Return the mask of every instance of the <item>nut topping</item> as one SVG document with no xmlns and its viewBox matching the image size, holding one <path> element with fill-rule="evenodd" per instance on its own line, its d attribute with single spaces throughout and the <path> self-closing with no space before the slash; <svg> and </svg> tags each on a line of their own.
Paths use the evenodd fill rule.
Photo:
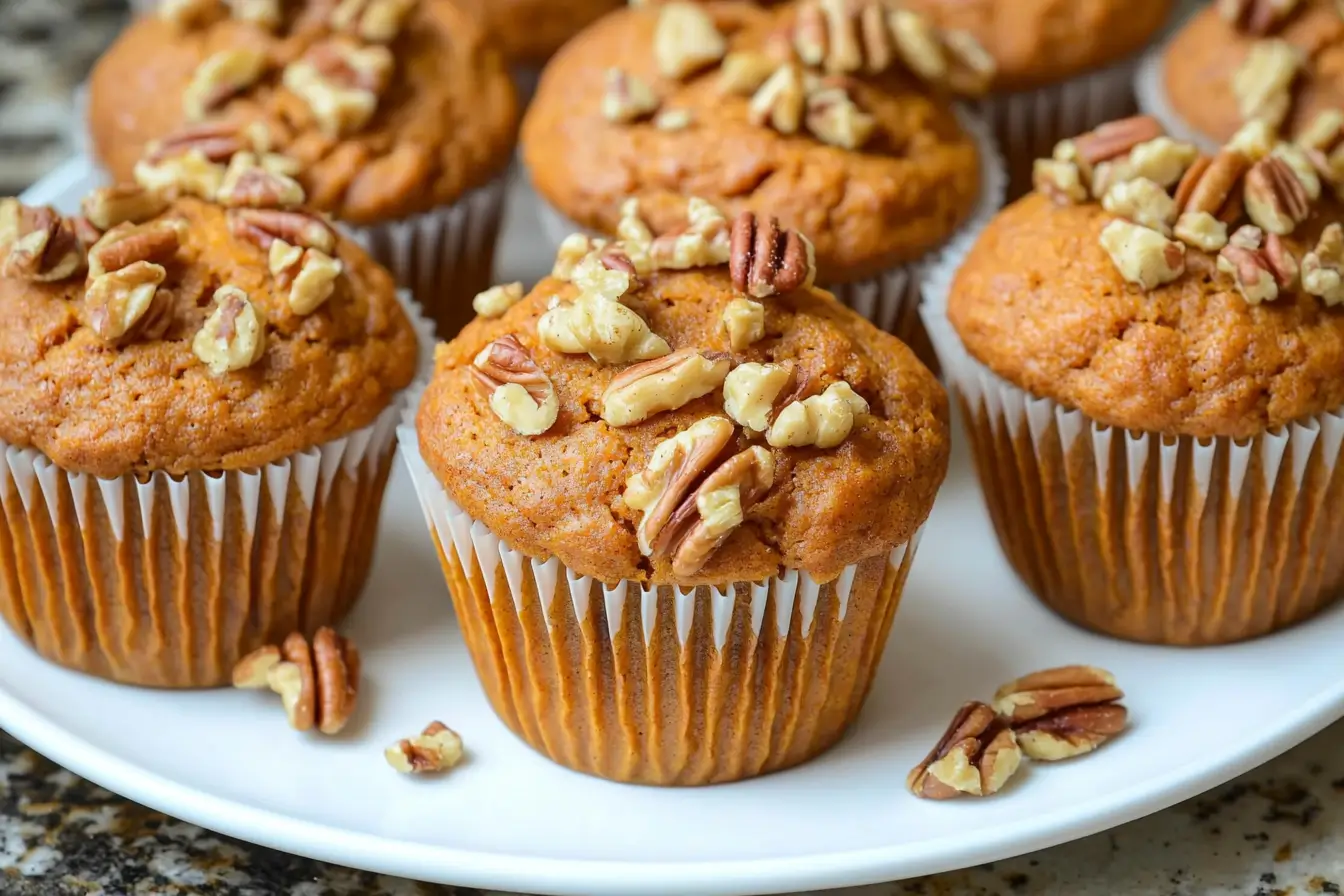
<svg viewBox="0 0 1344 896">
<path fill-rule="evenodd" d="M 211 161 L 201 149 L 191 148 L 181 153 L 155 161 L 145 158 L 137 162 L 133 172 L 136 183 L 147 190 L 164 193 L 168 196 L 191 195 L 210 201 L 214 200 L 223 181 L 226 169 L 223 165 Z"/>
<path fill-rule="evenodd" d="M 287 302 L 292 312 L 301 316 L 311 314 L 328 300 L 334 292 L 336 282 L 343 270 L 343 263 L 316 249 L 306 249 L 288 244 L 283 240 L 277 239 L 271 243 L 268 253 L 268 265 L 280 288 L 289 290 Z"/>
<path fill-rule="evenodd" d="M 961 707 L 942 737 L 925 759 L 910 772 L 907 778 L 907 786 L 914 795 L 926 799 L 947 800 L 965 795 L 987 796 L 997 793 L 1018 769 L 1023 755 L 1013 731 L 985 703 L 969 702 Z"/>
<path fill-rule="evenodd" d="M 686 2 L 669 2 L 660 9 L 654 39 L 654 54 L 661 74 L 666 78 L 681 79 L 722 59 L 727 49 L 727 42 L 708 13 L 697 4 Z"/>
<path fill-rule="evenodd" d="M 1090 169 L 1102 162 L 1125 156 L 1140 145 L 1163 136 L 1164 132 L 1160 123 L 1151 116 L 1143 115 L 1104 123 L 1092 131 L 1066 142 L 1070 143 L 1078 161 L 1086 168 Z"/>
<path fill-rule="evenodd" d="M 725 411 L 731 419 L 748 431 L 762 433 L 768 430 L 778 411 L 784 407 L 778 402 L 789 390 L 789 385 L 796 380 L 794 369 L 789 366 L 771 363 L 764 364 L 749 362 L 738 365 L 727 376 L 723 385 Z"/>
<path fill-rule="evenodd" d="M 1165 190 L 1177 184 L 1185 172 L 1199 156 L 1198 148 L 1192 144 L 1175 141 L 1164 135 L 1138 145 L 1131 150 L 1127 158 L 1128 168 L 1134 180 L 1142 178 L 1152 181 Z"/>
<path fill-rule="evenodd" d="M 1301 0 L 1218 0 L 1217 8 L 1220 15 L 1236 29 L 1255 36 L 1263 36 L 1274 31 L 1293 14 L 1301 4 Z"/>
<path fill-rule="evenodd" d="M 751 95 L 774 73 L 778 66 L 778 62 L 765 53 L 750 51 L 737 51 L 726 54 L 720 67 L 719 78 L 720 89 L 728 93 L 743 95 Z"/>
<path fill-rule="evenodd" d="M 143 188 L 133 183 L 97 189 L 88 194 L 82 201 L 81 210 L 85 218 L 100 231 L 107 231 L 122 223 L 139 224 L 161 215 L 169 207 L 169 201 L 163 195 Z"/>
<path fill-rule="evenodd" d="M 653 123 L 654 127 L 661 131 L 672 132 L 685 130 L 691 126 L 694 120 L 692 112 L 687 109 L 678 108 L 664 110 L 655 116 Z"/>
<path fill-rule="evenodd" d="M 265 352 L 265 317 L 253 304 L 246 293 L 237 287 L 225 285 L 214 293 L 215 307 L 193 340 L 192 348 L 197 357 L 208 366 L 213 375 L 218 376 L 251 366 L 261 359 Z"/>
<path fill-rule="evenodd" d="M 1273 155 L 1258 162 L 1248 171 L 1245 179 L 1244 196 L 1247 214 L 1257 226 L 1268 232 L 1283 235 L 1289 234 L 1311 215 L 1311 201 L 1307 188 L 1282 158 Z"/>
<path fill-rule="evenodd" d="M 1228 243 L 1228 227 L 1224 222 L 1205 212 L 1183 212 L 1173 229 L 1173 235 L 1182 242 L 1208 252 L 1217 252 Z"/>
<path fill-rule="evenodd" d="M 184 111 L 188 121 L 200 121 L 219 108 L 230 99 L 255 84 L 264 73 L 269 63 L 266 54 L 257 50 L 237 48 L 217 52 L 200 63 L 184 91 L 183 98 Z"/>
<path fill-rule="evenodd" d="M 601 396 L 601 418 L 614 427 L 629 426 L 665 411 L 675 410 L 717 389 L 724 381 L 731 366 L 728 355 L 683 349 L 661 357 L 632 365 L 613 378 Z"/>
<path fill-rule="evenodd" d="M 1177 207 L 1184 213 L 1206 213 L 1225 223 L 1232 223 L 1240 216 L 1242 209 L 1239 186 L 1251 164 L 1249 158 L 1240 151 L 1223 148 L 1212 159 L 1203 156 L 1195 160 L 1179 182 L 1174 197 Z"/>
<path fill-rule="evenodd" d="M 331 25 L 337 30 L 351 34 L 366 42 L 375 43 L 391 43 L 400 32 L 407 16 L 416 4 L 417 0 L 342 0 L 331 15 Z"/>
<path fill-rule="evenodd" d="M 30 207 L 13 198 L 0 199 L 0 277 L 38 282 L 55 282 L 74 276 L 85 267 L 85 249 L 72 224 L 49 207 Z"/>
<path fill-rule="evenodd" d="M 649 265 L 657 270 L 686 270 L 700 267 L 715 266 L 728 262 L 730 257 L 730 229 L 728 220 L 716 206 L 696 197 L 690 197 L 687 202 L 687 224 L 685 228 L 659 236 L 648 244 L 647 252 Z M 637 206 L 627 202 L 628 216 L 634 220 L 626 224 L 632 234 L 638 230 Z M 627 248 L 638 248 L 627 243 Z"/>
<path fill-rule="evenodd" d="M 311 643 L 299 632 L 291 633 L 279 647 L 272 645 L 265 646 L 242 658 L 234 667 L 232 681 L 234 688 L 251 689 L 269 688 L 280 696 L 292 728 L 301 731 L 316 729 L 324 735 L 337 735 L 345 726 L 353 713 L 358 694 L 361 665 L 360 656 L 354 644 L 328 627 L 318 629 Z"/>
<path fill-rule="evenodd" d="M 1101 231 L 1100 242 L 1125 280 L 1145 290 L 1152 290 L 1179 277 L 1185 271 L 1185 248 L 1183 244 L 1168 239 L 1157 231 L 1121 220 L 1114 220 Z"/>
<path fill-rule="evenodd" d="M 1023 753 L 1034 759 L 1048 761 L 1064 759 L 1090 752 L 1126 727 L 1128 711 L 1116 702 L 1123 697 L 1111 674 L 1103 670 L 1086 666 L 1070 666 L 1041 671 L 1005 684 L 995 694 L 995 708 L 1011 724 Z"/>
<path fill-rule="evenodd" d="M 491 408 L 498 417 L 521 435 L 534 436 L 543 434 L 553 426 L 558 416 L 558 397 L 551 381 L 515 336 L 506 334 L 488 345 L 474 358 L 471 371 L 479 389 L 485 394 Z"/>
<path fill-rule="evenodd" d="M 243 151 L 233 156 L 222 180 L 216 199 L 220 204 L 231 207 L 272 208 L 283 208 L 301 205 L 305 199 L 305 192 L 297 181 L 285 174 L 263 167 L 254 153 Z"/>
<path fill-rule="evenodd" d="M 1320 177 L 1333 186 L 1337 194 L 1344 197 L 1344 112 L 1337 110 L 1326 110 L 1318 115 L 1298 137 L 1297 143 L 1306 153 Z"/>
<path fill-rule="evenodd" d="M 1133 180 L 1115 184 L 1103 198 L 1102 205 L 1106 211 L 1166 235 L 1170 235 L 1171 227 L 1178 215 L 1176 203 L 1160 185 L 1144 177 Z"/>
<path fill-rule="evenodd" d="M 99 337 L 110 344 L 119 346 L 139 338 L 154 339 L 162 335 L 171 318 L 171 301 L 167 292 L 158 289 L 166 277 L 166 271 L 162 266 L 146 261 L 138 261 L 91 279 L 86 291 L 85 302 L 90 326 Z"/>
<path fill-rule="evenodd" d="M 340 138 L 362 129 L 376 112 L 379 95 L 387 88 L 395 64 L 392 54 L 384 45 L 360 45 L 334 38 L 314 46 L 300 59 L 287 67 L 283 76 L 283 85 L 304 100 L 324 133 L 331 138 Z"/>
<path fill-rule="evenodd" d="M 851 433 L 857 416 L 869 412 L 869 403 L 853 391 L 848 383 L 842 381 L 831 384 L 822 394 L 791 402 L 778 412 L 767 434 L 767 442 L 773 447 L 796 447 L 815 446 L 822 449 L 832 448 L 842 443 Z"/>
<path fill-rule="evenodd" d="M 570 304 L 556 301 L 537 323 L 542 342 L 551 349 L 566 354 L 588 353 L 593 359 L 602 363 L 614 364 L 660 357 L 669 353 L 670 348 L 664 339 L 653 333 L 639 315 L 616 300 L 607 298 L 595 292 L 584 292 Z"/>
<path fill-rule="evenodd" d="M 164 262 L 172 258 L 179 247 L 184 225 L 181 220 L 157 220 L 142 225 L 120 224 L 107 231 L 89 250 L 89 278 L 94 279 L 106 273 L 122 269 L 137 261 Z"/>
<path fill-rule="evenodd" d="M 649 86 L 644 82 L 621 69 L 612 67 L 606 71 L 605 90 L 602 100 L 602 115 L 609 121 L 620 123 L 630 123 L 650 116 L 658 109 L 659 101 Z"/>
<path fill-rule="evenodd" d="M 762 222 L 754 212 L 743 212 L 733 221 L 729 260 L 732 282 L 737 290 L 754 298 L 762 298 L 811 286 L 815 280 L 816 268 L 812 243 L 795 230 L 781 228 L 777 219 L 772 216 Z"/>
<path fill-rule="evenodd" d="M 335 234 L 327 223 L 314 214 L 308 212 L 268 209 L 239 208 L 231 210 L 227 215 L 231 235 L 249 242 L 264 250 L 269 250 L 272 243 L 279 238 L 292 245 L 315 249 L 331 256 L 335 250 Z"/>
<path fill-rule="evenodd" d="M 797 133 L 802 122 L 806 96 L 802 77 L 796 66 L 785 64 L 778 67 L 772 75 L 766 79 L 753 96 L 748 106 L 748 118 L 751 123 L 758 126 L 768 125 L 781 134 L 789 135 Z"/>
<path fill-rule="evenodd" d="M 576 233 L 566 237 L 559 246 L 551 273 L 552 278 L 564 281 L 570 281 L 578 264 L 594 251 L 603 247 L 607 241 L 592 238 L 584 234 Z"/>
<path fill-rule="evenodd" d="M 1226 247 L 1221 250 L 1217 262 L 1218 270 L 1233 277 L 1238 289 L 1249 304 L 1255 304 L 1276 299 L 1282 289 L 1290 288 L 1297 280 L 1300 266 L 1277 234 L 1271 234 L 1267 237 L 1258 227 L 1244 226 L 1232 234 Z"/>
<path fill-rule="evenodd" d="M 442 772 L 458 765 L 463 757 L 463 744 L 460 736 L 441 722 L 435 721 L 429 724 L 418 737 L 402 740 L 385 749 L 385 759 L 397 771 L 404 774 L 422 774 Z"/>
<path fill-rule="evenodd" d="M 665 528 L 694 486 L 728 444 L 734 434 L 734 427 L 727 418 L 715 416 L 702 419 L 676 435 L 662 441 L 653 450 L 644 469 L 628 478 L 624 494 L 625 503 L 633 510 L 643 514 L 637 530 L 637 538 L 641 552 L 646 556 L 652 555 L 654 542 L 659 540 Z"/>
<path fill-rule="evenodd" d="M 514 282 L 508 284 L 496 285 L 476 295 L 473 300 L 473 309 L 478 315 L 488 318 L 496 318 L 502 316 L 510 308 L 524 297 L 524 288 L 522 282 Z"/>
<path fill-rule="evenodd" d="M 1318 296 L 1329 306 L 1344 304 L 1344 228 L 1338 223 L 1332 223 L 1324 229 L 1316 247 L 1302 259 L 1301 274 L 1303 288 L 1308 294 Z"/>
<path fill-rule="evenodd" d="M 1248 121 L 1260 119 L 1277 128 L 1284 123 L 1291 106 L 1293 83 L 1306 62 L 1303 53 L 1293 45 L 1281 40 L 1262 40 L 1253 44 L 1246 59 L 1233 75 L 1232 87 L 1242 119 Z"/>
<path fill-rule="evenodd" d="M 742 351 L 765 336 L 765 312 L 762 303 L 739 297 L 731 300 L 726 304 L 721 315 L 721 323 L 728 336 L 730 347 L 735 351 Z"/>
<path fill-rule="evenodd" d="M 281 0 L 224 0 L 230 8 L 232 17 L 237 20 L 247 22 L 267 30 L 273 31 L 279 28 L 282 22 Z"/>
<path fill-rule="evenodd" d="M 852 150 L 858 149 L 867 142 L 876 129 L 876 119 L 862 110 L 842 87 L 831 87 L 812 92 L 806 99 L 805 123 L 808 130 L 824 143 Z"/>
<path fill-rule="evenodd" d="M 1045 195 L 1058 205 L 1081 204 L 1089 198 L 1088 190 L 1083 182 L 1081 169 L 1075 162 L 1053 159 L 1036 159 L 1033 164 L 1032 180 L 1035 191 Z"/>
<path fill-rule="evenodd" d="M 753 446 L 727 460 L 707 475 L 699 487 L 674 513 L 654 544 L 654 556 L 671 555 L 674 575 L 691 576 L 698 573 L 744 519 L 745 513 L 767 493 L 774 481 L 774 461 L 770 451 L 758 446 Z"/>
</svg>

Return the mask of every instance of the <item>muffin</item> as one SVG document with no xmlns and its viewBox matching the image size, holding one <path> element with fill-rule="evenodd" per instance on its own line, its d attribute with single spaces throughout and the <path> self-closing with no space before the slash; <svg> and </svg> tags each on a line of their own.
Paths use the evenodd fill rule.
<svg viewBox="0 0 1344 896">
<path fill-rule="evenodd" d="M 996 69 L 991 95 L 979 102 L 979 111 L 991 125 L 1005 155 L 1010 174 L 1010 197 L 1015 198 L 1031 190 L 1031 170 L 1034 159 L 1047 154 L 1057 141 L 1131 113 L 1135 109 L 1132 82 L 1139 53 L 1162 31 L 1176 0 L 900 0 L 900 5 L 927 15 L 936 25 L 972 34 L 995 61 Z"/>
<path fill-rule="evenodd" d="M 1303 620 L 1340 596 L 1344 586 L 1344 467 L 1339 464 L 1344 427 L 1344 248 L 1339 179 L 1330 185 L 1312 167 L 1309 150 L 1279 140 L 1261 123 L 1246 127 L 1212 157 L 1164 136 L 1153 118 L 1120 121 L 1063 144 L 1036 169 L 1040 191 L 1008 207 L 991 223 L 962 262 L 950 259 L 928 281 L 926 321 L 964 415 L 981 484 L 1003 550 L 1021 577 L 1045 604 L 1081 625 L 1125 639 L 1179 645 L 1214 644 L 1252 638 Z"/>
<path fill-rule="evenodd" d="M 779 216 L 782 225 L 809 234 L 815 245 L 819 282 L 866 317 L 900 336 L 911 336 L 917 324 L 917 265 L 989 214 L 1001 199 L 1002 178 L 992 141 L 955 113 L 940 87 L 974 89 L 988 82 L 987 62 L 974 48 L 939 31 L 920 31 L 942 69 L 932 85 L 912 75 L 891 31 L 883 31 L 870 60 L 850 54 L 858 45 L 830 39 L 826 21 L 811 21 L 794 5 L 771 9 L 743 2 L 675 3 L 613 12 L 569 42 L 550 62 L 523 125 L 522 153 L 556 243 L 575 228 L 614 236 L 627 199 L 637 202 L 638 211 L 660 231 L 679 218 L 688 194 L 702 196 L 731 214 L 752 210 Z M 853 39 L 860 22 L 845 18 L 835 33 Z"/>
<path fill-rule="evenodd" d="M 482 303 L 499 317 L 478 319 L 437 352 L 435 372 L 405 439 L 406 457 L 433 531 L 461 627 L 486 692 L 501 720 L 535 749 L 570 768 L 620 781 L 685 785 L 732 781 L 798 764 L 832 746 L 856 717 L 871 685 L 918 541 L 949 460 L 946 395 L 909 349 L 813 287 L 806 239 L 748 211 L 731 222 L 707 202 L 692 199 L 676 232 L 654 238 L 627 220 L 624 239 L 610 244 L 577 235 L 562 248 L 552 276 L 516 302 Z"/>
<path fill-rule="evenodd" d="M 118 182 L 134 179 L 156 190 L 168 175 L 190 171 L 188 191 L 208 198 L 224 178 L 230 158 L 241 151 L 262 157 L 268 167 L 296 178 L 313 207 L 334 217 L 410 290 L 448 334 L 471 317 L 470 299 L 488 285 L 504 195 L 503 179 L 515 140 L 518 114 L 514 90 L 503 61 L 478 22 L 450 0 L 369 0 L 359 3 L 312 0 L 291 4 L 191 0 L 161 4 L 156 14 L 137 18 L 99 61 L 91 77 L 88 108 L 90 139 L 96 158 Z"/>
<path fill-rule="evenodd" d="M 42 656 L 63 666 L 119 682 L 173 688 L 227 685 L 234 662 L 257 647 L 340 620 L 358 597 L 368 571 L 403 391 L 416 371 L 418 332 L 397 298 L 391 277 L 350 240 L 338 236 L 315 214 L 295 209 L 230 209 L 189 196 L 170 200 L 132 185 L 95 191 L 76 218 L 3 199 L 0 206 L 0 546 L 0 616 Z"/>
<path fill-rule="evenodd" d="M 1298 135 L 1324 111 L 1344 109 L 1344 11 L 1335 0 L 1299 0 L 1295 2 L 1223 1 L 1201 9 L 1163 46 L 1148 56 L 1137 83 L 1140 101 L 1145 111 L 1159 118 L 1172 134 L 1213 150 L 1246 123 L 1260 119 L 1290 135 Z"/>
</svg>

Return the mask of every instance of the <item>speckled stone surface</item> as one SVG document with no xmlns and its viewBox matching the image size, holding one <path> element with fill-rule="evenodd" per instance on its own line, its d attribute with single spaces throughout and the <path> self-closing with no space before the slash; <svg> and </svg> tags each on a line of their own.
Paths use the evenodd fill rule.
<svg viewBox="0 0 1344 896">
<path fill-rule="evenodd" d="M 896 883 L 832 891 L 839 896 L 951 896 L 1032 896 L 1036 894 L 1079 896 L 1301 896 L 1340 893 L 1344 882 L 1344 723 L 1340 723 L 1289 753 L 1241 779 L 1154 816 L 1067 845 L 975 869 Z M 481 891 L 426 885 L 329 866 L 231 840 L 127 802 L 63 770 L 0 734 L 0 892 L 8 896 L 225 896 L 347 896 L 474 896 Z"/>
</svg>

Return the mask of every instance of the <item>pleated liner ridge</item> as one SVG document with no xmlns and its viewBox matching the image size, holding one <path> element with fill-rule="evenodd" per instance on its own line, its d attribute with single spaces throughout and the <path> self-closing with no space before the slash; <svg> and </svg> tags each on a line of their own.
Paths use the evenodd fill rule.
<svg viewBox="0 0 1344 896">
<path fill-rule="evenodd" d="M 542 561 L 513 550 L 455 505 L 424 463 L 412 427 L 401 430 L 402 449 L 438 551 L 462 631 L 488 699 L 503 722 L 535 750 L 571 769 L 618 781 L 662 785 L 699 785 L 739 780 L 801 764 L 834 744 L 857 716 L 870 689 L 917 545 L 917 538 L 891 553 L 848 566 L 837 580 L 823 584 L 796 570 L 765 582 L 684 589 L 625 581 L 612 586 L 578 575 L 554 558 Z"/>
<path fill-rule="evenodd" d="M 1344 414 L 1321 414 L 1241 442 L 1226 438 L 1169 437 L 1106 427 L 1080 413 L 1012 386 L 969 356 L 944 314 L 948 273 L 930 280 L 925 320 L 965 420 L 980 483 L 1003 550 L 1020 576 L 1044 603 L 1080 625 L 1130 640 L 1183 645 L 1227 643 L 1262 635 L 1310 617 L 1344 593 L 1344 466 L 1338 463 L 1344 431 Z"/>
</svg>

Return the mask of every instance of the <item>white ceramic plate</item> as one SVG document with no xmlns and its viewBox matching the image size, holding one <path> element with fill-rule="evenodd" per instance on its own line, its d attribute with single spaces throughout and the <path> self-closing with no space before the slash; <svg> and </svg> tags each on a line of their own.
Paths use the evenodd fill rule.
<svg viewBox="0 0 1344 896">
<path fill-rule="evenodd" d="M 114 686 L 45 664 L 6 630 L 0 630 L 0 724 L 56 761 L 112 790 L 208 828 L 299 854 L 412 878 L 527 892 L 605 896 L 764 893 L 874 882 L 984 862 L 1084 836 L 1162 808 L 1229 779 L 1299 742 L 1344 713 L 1344 606 L 1284 634 L 1236 647 L 1193 651 L 1137 646 L 1093 636 L 1063 622 L 1033 602 L 1009 570 L 992 535 L 966 457 L 959 451 L 926 533 L 871 701 L 852 734 L 829 754 L 805 767 L 750 782 L 697 790 L 662 790 L 615 785 L 568 772 L 532 753 L 496 720 L 474 678 L 418 507 L 400 465 L 389 489 L 377 565 L 349 631 L 362 647 L 368 679 L 349 735 L 330 742 L 291 732 L 273 696 L 230 691 L 171 693 Z M 1074 661 L 1109 667 L 1128 693 L 1133 729 L 1086 760 L 1029 768 L 998 798 L 945 803 L 919 802 L 904 791 L 905 772 L 927 751 L 962 700 L 987 696 L 1001 681 L 1037 668 Z M 382 760 L 382 747 L 417 730 L 438 717 L 464 734 L 471 760 L 442 780 L 411 780 L 395 774 Z M 76 161 L 31 190 L 29 200 L 70 207 L 89 182 L 88 166 Z M 527 250 L 537 242 L 525 206 L 504 253 L 506 277 L 525 276 L 547 266 Z"/>
</svg>

